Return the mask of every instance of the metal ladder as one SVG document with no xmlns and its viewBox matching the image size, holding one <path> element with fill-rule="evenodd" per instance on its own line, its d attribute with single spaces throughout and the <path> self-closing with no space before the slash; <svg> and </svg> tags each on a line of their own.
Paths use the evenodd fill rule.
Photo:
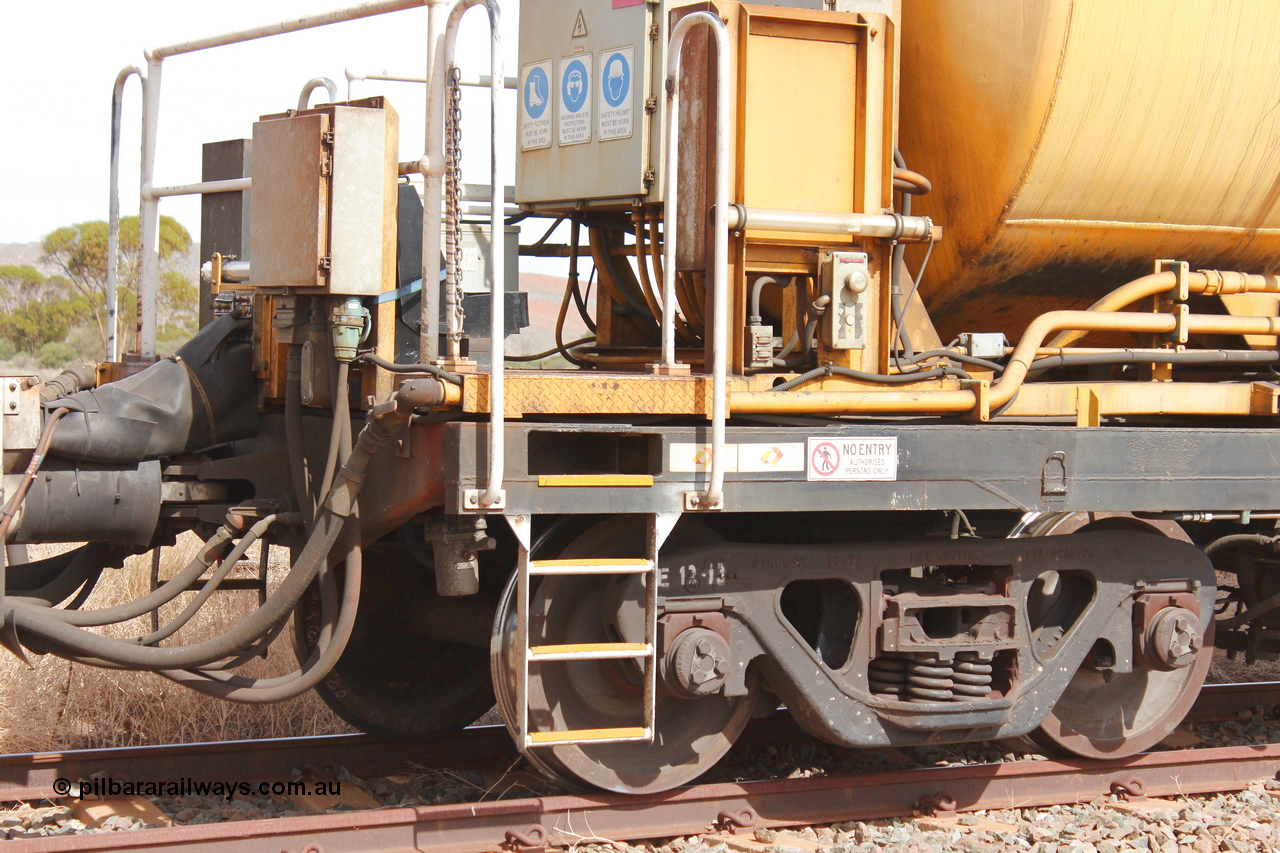
<svg viewBox="0 0 1280 853">
<path fill-rule="evenodd" d="M 648 516 L 647 557 L 637 559 L 575 559 L 531 560 L 529 556 L 529 516 L 506 516 L 520 541 L 517 587 L 518 664 L 516 669 L 517 745 L 521 751 L 536 746 L 594 743 L 652 742 L 654 737 L 658 663 L 657 656 L 657 579 L 658 552 L 680 513 L 661 513 Z M 620 574 L 645 574 L 645 642 L 633 643 L 617 642 L 544 645 L 529 646 L 529 614 L 532 579 L 539 576 L 614 575 Z M 643 663 L 643 722 L 641 726 L 549 731 L 529 731 L 529 675 L 531 666 L 571 661 L 640 659 Z"/>
</svg>

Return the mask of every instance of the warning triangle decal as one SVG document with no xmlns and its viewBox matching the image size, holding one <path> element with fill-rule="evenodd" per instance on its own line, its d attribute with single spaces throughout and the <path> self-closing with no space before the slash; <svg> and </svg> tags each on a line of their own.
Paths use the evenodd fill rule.
<svg viewBox="0 0 1280 853">
<path fill-rule="evenodd" d="M 571 38 L 582 38 L 587 36 L 588 32 L 582 10 L 580 9 L 577 14 Z"/>
</svg>

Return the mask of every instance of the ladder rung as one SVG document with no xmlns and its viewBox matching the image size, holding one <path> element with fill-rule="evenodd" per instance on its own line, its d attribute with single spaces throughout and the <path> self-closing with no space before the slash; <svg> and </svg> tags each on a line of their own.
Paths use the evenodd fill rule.
<svg viewBox="0 0 1280 853">
<path fill-rule="evenodd" d="M 646 559 L 566 559 L 533 561 L 529 563 L 529 572 L 530 576 L 541 575 L 611 574 L 635 574 L 652 572 L 652 563 Z"/>
<path fill-rule="evenodd" d="M 588 729 L 546 732 L 531 732 L 528 736 L 529 745 L 543 745 L 588 742 L 609 742 L 646 741 L 651 739 L 649 730 L 643 727 L 623 727 L 617 728 Z"/>
<path fill-rule="evenodd" d="M 651 653 L 651 647 L 646 643 L 584 643 L 578 644 L 543 645 L 530 647 L 531 660 L 550 661 L 590 660 L 605 659 L 626 659 L 647 658 Z"/>
</svg>

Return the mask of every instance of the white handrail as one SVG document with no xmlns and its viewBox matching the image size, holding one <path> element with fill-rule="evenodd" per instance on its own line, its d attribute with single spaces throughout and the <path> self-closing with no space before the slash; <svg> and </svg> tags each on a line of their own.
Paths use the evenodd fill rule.
<svg viewBox="0 0 1280 853">
<path fill-rule="evenodd" d="M 143 359 L 154 358 L 156 353 L 157 303 L 159 283 L 158 228 L 158 199 L 167 194 L 187 194 L 164 192 L 175 188 L 156 188 L 152 186 L 155 159 L 160 97 L 162 65 L 164 58 L 291 32 L 398 11 L 445 0 L 376 0 L 347 8 L 289 19 L 276 23 L 146 50 L 144 55 L 148 63 L 145 78 L 135 69 L 125 69 L 130 73 L 138 73 L 143 80 L 142 146 L 140 176 L 140 212 L 141 272 L 139 288 L 141 311 L 138 346 Z M 108 251 L 109 272 L 118 258 L 118 242 L 115 252 Z M 113 128 L 113 151 L 118 145 L 118 133 Z M 118 203 L 113 205 L 118 227 Z M 117 80 L 118 87 L 123 85 L 123 80 Z"/>
<path fill-rule="evenodd" d="M 500 508 L 503 502 L 505 397 L 504 392 L 505 320 L 505 287 L 502 255 L 505 233 L 504 206 L 504 185 L 499 181 L 498 164 L 497 132 L 490 133 L 491 178 L 490 243 L 492 259 L 490 264 L 491 318 L 490 413 L 490 431 L 488 476 L 485 491 L 477 497 L 478 508 Z M 504 82 L 500 26 L 500 8 L 496 0 L 459 0 L 450 13 L 445 42 L 445 69 L 454 68 L 458 28 L 464 13 L 474 6 L 483 5 L 487 11 L 491 34 L 491 61 L 490 82 L 491 104 L 491 128 L 496 131 Z"/>
<path fill-rule="evenodd" d="M 248 177 L 243 177 L 163 187 L 153 187 L 149 190 L 148 197 L 157 198 L 183 195 L 212 194 L 247 190 L 251 188 L 252 179 Z"/>
<path fill-rule="evenodd" d="M 139 67 L 130 65 L 119 72 L 113 88 L 111 122 L 110 154 L 108 239 L 106 281 L 106 317 L 107 360 L 115 362 L 119 358 L 118 327 L 118 271 L 119 239 L 119 168 L 123 91 L 129 77 L 137 75 L 143 91 L 144 106 L 146 79 Z"/>
<path fill-rule="evenodd" d="M 422 256 L 421 279 L 424 283 L 437 281 L 442 245 L 442 216 L 444 161 L 444 106 L 445 88 L 444 13 L 449 0 L 425 0 L 428 10 L 428 22 L 424 149 L 418 170 L 424 177 L 423 195 L 424 211 L 422 234 Z M 440 287 L 424 286 L 422 290 L 419 326 L 419 361 L 428 363 L 438 358 L 440 327 Z"/>
<path fill-rule="evenodd" d="M 347 80 L 348 90 L 347 94 L 348 100 L 353 99 L 354 95 L 353 83 L 371 80 L 424 84 L 428 82 L 426 78 L 412 75 L 391 72 L 384 69 L 379 71 L 364 73 L 347 68 L 344 72 Z M 491 86 L 491 75 L 479 75 L 475 77 L 464 77 L 459 80 L 459 85 L 468 87 L 487 88 Z M 518 77 L 505 77 L 504 82 L 504 89 L 514 90 L 519 88 Z"/>
<path fill-rule="evenodd" d="M 297 17 L 274 23 L 147 50 L 145 54 L 148 60 L 161 60 L 168 57 L 226 45 L 358 19 L 421 6 L 425 0 L 376 0 L 336 10 Z"/>
<path fill-rule="evenodd" d="M 728 87 L 730 67 L 728 30 L 721 19 L 707 12 L 694 12 L 681 18 L 671 30 L 667 59 L 667 142 L 665 154 L 664 249 L 662 324 L 662 364 L 669 367 L 675 364 L 675 293 L 678 198 L 678 126 L 680 58 L 685 35 L 697 25 L 711 27 L 716 43 L 716 76 L 717 106 L 715 120 L 715 173 L 714 177 L 712 355 L 713 373 L 712 428 L 712 454 L 708 487 L 697 499 L 698 509 L 719 509 L 723 504 L 725 425 L 727 404 L 728 302 L 728 190 L 730 103 Z"/>
<path fill-rule="evenodd" d="M 320 76 L 313 78 L 306 83 L 300 93 L 297 110 L 302 111 L 308 109 L 310 96 L 315 89 L 323 87 L 329 96 L 329 104 L 337 101 L 337 86 L 330 78 Z"/>
</svg>

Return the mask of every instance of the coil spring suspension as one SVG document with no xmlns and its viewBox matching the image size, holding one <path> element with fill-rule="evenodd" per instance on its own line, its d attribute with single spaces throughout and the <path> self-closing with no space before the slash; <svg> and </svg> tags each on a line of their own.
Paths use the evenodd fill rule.
<svg viewBox="0 0 1280 853">
<path fill-rule="evenodd" d="M 953 683 L 954 700 L 963 701 L 968 699 L 985 697 L 992 689 L 992 675 L 993 669 L 991 656 L 982 656 L 979 652 L 958 652 L 954 666 Z"/>
<path fill-rule="evenodd" d="M 936 655 L 921 655 L 910 661 L 907 666 L 908 678 L 907 691 L 909 701 L 918 702 L 966 701 L 984 697 L 991 691 L 993 668 L 990 657 L 974 651 L 957 652 L 954 661 L 949 663 L 941 661 Z"/>
<path fill-rule="evenodd" d="M 901 698 L 907 684 L 907 662 L 905 659 L 880 657 L 872 660 L 868 668 L 868 679 L 872 695 Z"/>
<path fill-rule="evenodd" d="M 954 670 L 950 664 L 944 663 L 935 655 L 919 655 L 908 663 L 908 702 L 944 702 L 953 700 Z"/>
</svg>

